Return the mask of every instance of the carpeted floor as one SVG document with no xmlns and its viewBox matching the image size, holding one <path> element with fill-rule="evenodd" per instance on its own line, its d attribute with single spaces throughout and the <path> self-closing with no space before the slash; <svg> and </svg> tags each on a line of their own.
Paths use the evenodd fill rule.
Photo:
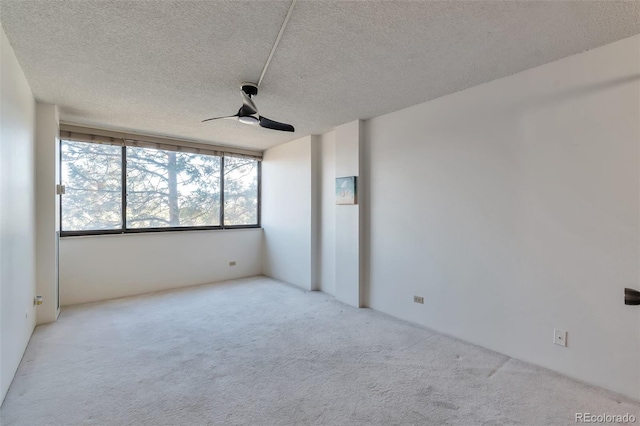
<svg viewBox="0 0 640 426">
<path fill-rule="evenodd" d="M 311 425 L 535 425 L 574 424 L 575 412 L 619 414 L 632 413 L 640 420 L 640 404 L 603 390 L 578 383 L 563 376 L 368 310 L 350 308 L 319 292 L 310 293 L 261 277 L 65 308 L 57 323 L 37 327 L 1 411 L 1 425 Z"/>
</svg>

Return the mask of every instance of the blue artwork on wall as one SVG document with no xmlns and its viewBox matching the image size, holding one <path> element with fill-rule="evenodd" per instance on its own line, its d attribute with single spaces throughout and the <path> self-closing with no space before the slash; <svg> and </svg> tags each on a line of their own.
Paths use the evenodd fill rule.
<svg viewBox="0 0 640 426">
<path fill-rule="evenodd" d="M 357 176 L 351 176 L 349 177 L 344 177 L 336 178 L 336 204 L 341 205 L 352 205 L 357 204 Z"/>
</svg>

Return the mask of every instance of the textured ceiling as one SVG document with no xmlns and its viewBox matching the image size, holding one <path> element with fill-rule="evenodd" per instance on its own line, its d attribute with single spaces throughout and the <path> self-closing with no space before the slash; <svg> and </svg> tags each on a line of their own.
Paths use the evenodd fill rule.
<svg viewBox="0 0 640 426">
<path fill-rule="evenodd" d="M 640 2 L 592 1 L 449 1 L 298 1 L 256 98 L 261 115 L 296 126 L 295 134 L 267 130 L 224 120 L 211 123 L 199 123 L 204 118 L 234 114 L 240 106 L 239 82 L 257 81 L 291 1 L 93 1 L 1 0 L 0 19 L 37 100 L 59 105 L 62 121 L 262 149 L 309 134 L 319 133 L 351 120 L 374 117 L 640 33 Z"/>
</svg>

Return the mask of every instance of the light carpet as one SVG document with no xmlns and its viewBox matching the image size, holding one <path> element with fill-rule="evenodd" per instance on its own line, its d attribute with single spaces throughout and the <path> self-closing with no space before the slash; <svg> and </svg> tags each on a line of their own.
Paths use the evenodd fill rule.
<svg viewBox="0 0 640 426">
<path fill-rule="evenodd" d="M 632 413 L 640 420 L 640 404 L 609 392 L 577 382 L 550 371 L 369 310 L 351 308 L 320 292 L 306 292 L 267 278 L 259 277 L 65 308 L 57 322 L 36 328 L 1 411 L 2 425 L 396 425 L 539 425 L 574 424 L 575 412 L 619 414 Z"/>
</svg>

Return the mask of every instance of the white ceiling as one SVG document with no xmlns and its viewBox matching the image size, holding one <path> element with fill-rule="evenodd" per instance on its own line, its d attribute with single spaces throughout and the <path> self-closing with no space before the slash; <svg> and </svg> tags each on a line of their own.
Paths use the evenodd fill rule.
<svg viewBox="0 0 640 426">
<path fill-rule="evenodd" d="M 309 134 L 317 134 L 351 120 L 371 118 L 640 33 L 640 2 L 636 1 L 469 1 L 298 1 L 256 98 L 261 115 L 295 125 L 295 134 L 267 130 L 224 120 L 211 123 L 199 123 L 204 118 L 234 114 L 242 104 L 238 87 L 242 81 L 257 81 L 291 1 L 95 1 L 55 1 L 1 0 L 0 19 L 37 100 L 59 105 L 62 121 L 262 149 Z"/>
</svg>

